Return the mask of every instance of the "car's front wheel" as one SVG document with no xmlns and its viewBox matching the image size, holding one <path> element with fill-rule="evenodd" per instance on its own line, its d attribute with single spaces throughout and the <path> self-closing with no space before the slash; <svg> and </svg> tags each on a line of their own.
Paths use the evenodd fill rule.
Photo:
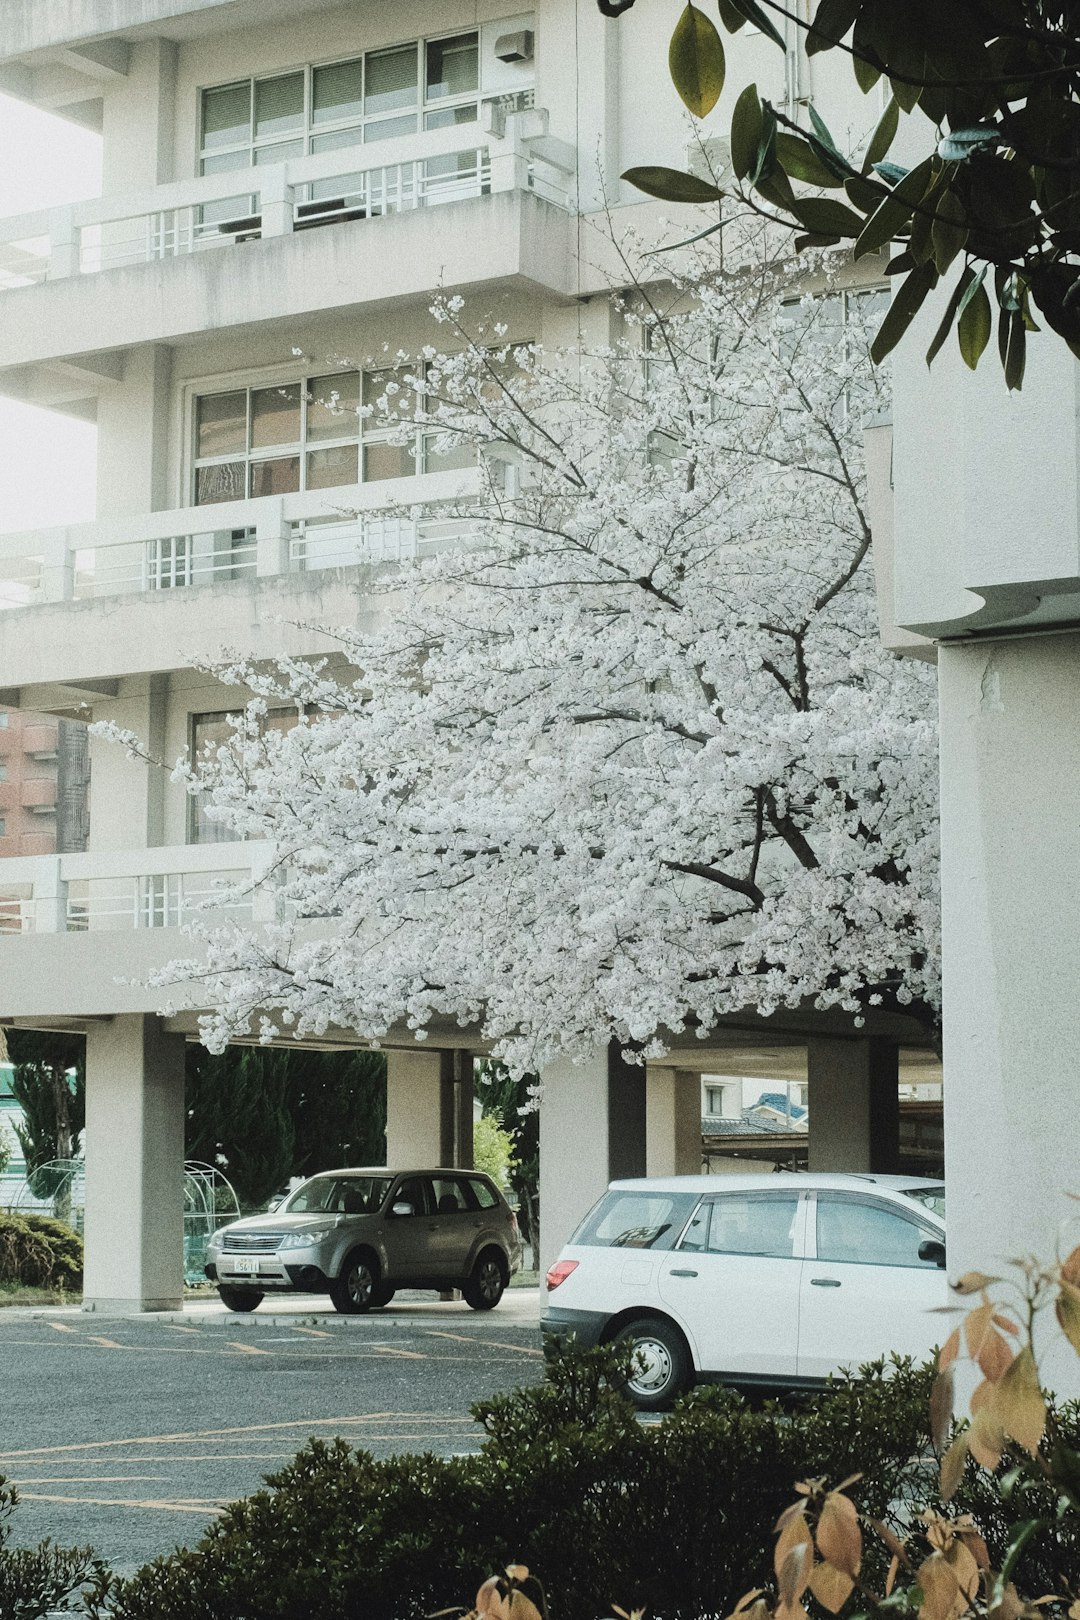
<svg viewBox="0 0 1080 1620">
<path fill-rule="evenodd" d="M 230 1311 L 241 1312 L 254 1311 L 261 1303 L 265 1297 L 264 1293 L 258 1290 L 241 1286 L 219 1285 L 218 1292 L 221 1301 Z"/>
<path fill-rule="evenodd" d="M 330 1298 L 336 1310 L 342 1314 L 366 1314 L 373 1302 L 373 1291 L 376 1286 L 374 1271 L 368 1258 L 358 1250 L 347 1257 L 339 1277 L 330 1286 Z"/>
<path fill-rule="evenodd" d="M 462 1291 L 466 1303 L 475 1310 L 489 1310 L 498 1305 L 505 1289 L 507 1280 L 505 1262 L 495 1250 L 487 1250 L 479 1256 Z"/>
<path fill-rule="evenodd" d="M 639 1409 L 649 1411 L 665 1410 L 690 1385 L 692 1373 L 691 1357 L 683 1334 L 672 1324 L 662 1320 L 643 1318 L 627 1323 L 615 1337 L 614 1344 L 629 1348 L 631 1352 L 629 1371 L 623 1388 Z"/>
</svg>

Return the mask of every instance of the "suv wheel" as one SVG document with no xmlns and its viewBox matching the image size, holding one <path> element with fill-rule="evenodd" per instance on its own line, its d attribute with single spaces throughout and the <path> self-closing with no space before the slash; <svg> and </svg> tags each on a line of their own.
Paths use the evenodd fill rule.
<svg viewBox="0 0 1080 1620">
<path fill-rule="evenodd" d="M 631 1349 L 630 1371 L 622 1388 L 640 1410 L 653 1411 L 666 1409 L 689 1385 L 692 1371 L 691 1359 L 683 1334 L 672 1324 L 662 1320 L 643 1318 L 625 1325 L 615 1337 L 614 1344 Z"/>
<path fill-rule="evenodd" d="M 331 1301 L 338 1312 L 344 1314 L 365 1314 L 373 1302 L 372 1296 L 375 1285 L 375 1274 L 367 1257 L 359 1250 L 348 1255 L 338 1279 L 331 1283 L 329 1292 Z"/>
<path fill-rule="evenodd" d="M 505 1261 L 496 1250 L 486 1250 L 478 1258 L 470 1275 L 463 1288 L 463 1295 L 468 1305 L 475 1310 L 489 1310 L 498 1305 L 506 1286 L 507 1279 Z"/>
<path fill-rule="evenodd" d="M 258 1290 L 241 1286 L 220 1285 L 217 1290 L 221 1301 L 230 1311 L 243 1312 L 254 1311 L 264 1299 L 264 1293 Z"/>
<path fill-rule="evenodd" d="M 370 1295 L 370 1304 L 372 1308 L 380 1308 L 388 1305 L 393 1298 L 396 1291 L 394 1287 L 384 1283 L 373 1284 Z"/>
</svg>

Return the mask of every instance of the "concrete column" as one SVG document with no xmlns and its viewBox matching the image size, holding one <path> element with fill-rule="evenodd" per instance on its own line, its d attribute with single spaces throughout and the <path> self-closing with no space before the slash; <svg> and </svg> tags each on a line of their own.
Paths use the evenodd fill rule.
<svg viewBox="0 0 1080 1620">
<path fill-rule="evenodd" d="M 646 1071 L 646 1174 L 651 1177 L 701 1173 L 701 1077 L 697 1072 L 649 1065 Z"/>
<path fill-rule="evenodd" d="M 812 1171 L 894 1171 L 897 1164 L 899 1128 L 898 1080 L 898 1052 L 895 1043 L 874 1039 L 852 1039 L 817 1037 L 807 1042 L 809 1127 L 808 1168 Z"/>
<path fill-rule="evenodd" d="M 939 648 L 944 995 L 944 1107 L 950 1276 L 975 1268 L 998 1274 L 1007 1258 L 1030 1253 L 1051 1260 L 1059 1243 L 1064 1254 L 1079 1241 L 1078 1207 L 1064 1196 L 1080 1192 L 1076 1147 L 1080 1090 L 1080 812 L 1080 634 L 1070 633 Z M 1080 1393 L 1080 1363 L 1070 1354 L 1053 1385 L 1061 1395 Z"/>
<path fill-rule="evenodd" d="M 473 1056 L 471 1052 L 454 1049 L 441 1052 L 440 1089 L 440 1165 L 472 1169 L 474 1162 L 474 1129 L 473 1106 L 474 1089 Z"/>
<path fill-rule="evenodd" d="M 170 498 L 168 479 L 168 457 L 172 350 L 164 344 L 142 346 L 128 352 L 122 382 L 100 389 L 97 413 L 98 439 L 98 517 L 102 519 L 169 509 L 182 503 Z"/>
<path fill-rule="evenodd" d="M 143 39 L 132 44 L 128 73 L 110 84 L 103 99 L 103 195 L 110 196 L 152 188 L 177 178 L 174 172 L 174 139 L 178 44 L 162 38 Z"/>
<path fill-rule="evenodd" d="M 393 1050 L 387 1051 L 387 1118 L 386 1133 L 388 1166 L 394 1170 L 439 1166 L 442 1152 L 441 1125 L 442 1054 L 435 1049 Z"/>
<path fill-rule="evenodd" d="M 128 758 L 123 750 L 110 742 L 91 737 L 92 784 L 90 846 L 93 851 L 158 847 L 164 842 L 167 771 Z M 94 718 L 113 721 L 144 739 L 153 757 L 169 760 L 165 729 L 171 677 L 160 674 L 122 679 L 118 697 L 95 700 Z"/>
<path fill-rule="evenodd" d="M 183 1287 L 184 1038 L 165 1032 L 160 1018 L 126 1014 L 89 1028 L 86 1047 L 86 1180 L 84 1309 L 120 1313 L 180 1309 Z"/>
<path fill-rule="evenodd" d="M 540 1146 L 541 1272 L 549 1267 L 585 1213 L 613 1180 L 646 1174 L 646 1079 L 644 1066 L 628 1064 L 614 1048 L 598 1050 L 588 1062 L 580 1065 L 564 1059 L 544 1069 L 540 1117 Z"/>
</svg>

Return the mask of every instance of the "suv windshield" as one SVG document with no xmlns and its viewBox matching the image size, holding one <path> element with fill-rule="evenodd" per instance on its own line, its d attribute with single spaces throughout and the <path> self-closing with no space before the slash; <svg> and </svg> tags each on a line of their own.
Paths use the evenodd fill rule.
<svg viewBox="0 0 1080 1620">
<path fill-rule="evenodd" d="M 283 1213 L 294 1214 L 317 1213 L 372 1214 L 378 1211 L 390 1187 L 392 1178 L 388 1176 L 318 1176 L 297 1189 L 283 1207 Z"/>
<path fill-rule="evenodd" d="M 945 1185 L 923 1188 L 903 1188 L 904 1196 L 920 1204 L 943 1221 L 945 1217 Z"/>
</svg>

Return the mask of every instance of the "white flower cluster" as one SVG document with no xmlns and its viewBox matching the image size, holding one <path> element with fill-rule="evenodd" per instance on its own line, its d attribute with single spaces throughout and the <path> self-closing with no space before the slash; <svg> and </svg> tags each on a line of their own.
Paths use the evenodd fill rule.
<svg viewBox="0 0 1080 1620">
<path fill-rule="evenodd" d="M 484 498 L 469 506 L 471 543 L 375 580 L 385 605 L 376 634 L 338 628 L 342 660 L 259 671 L 235 663 L 226 673 L 258 694 L 228 745 L 187 776 L 235 835 L 276 842 L 279 924 L 267 932 L 221 925 L 205 931 L 206 1039 L 219 1045 L 240 1029 L 317 1035 L 335 1025 L 377 1040 L 397 1024 L 422 1034 L 437 1022 L 473 1025 L 518 1072 L 616 1040 L 652 1054 L 676 1031 L 708 1032 L 721 1014 L 801 1005 L 904 1008 L 933 1024 L 939 1000 L 936 724 L 933 670 L 883 652 L 877 638 L 861 450 L 862 418 L 882 405 L 856 303 L 830 295 L 781 306 L 782 268 L 760 263 L 732 274 L 699 272 L 657 296 L 640 291 L 618 304 L 624 339 L 605 350 L 550 353 L 508 345 L 504 328 L 466 331 L 459 299 L 442 302 L 436 316 L 453 352 L 428 350 L 401 374 L 422 420 L 449 447 L 471 442 L 488 472 Z M 287 733 L 261 725 L 267 702 L 296 704 L 299 723 Z"/>
</svg>

